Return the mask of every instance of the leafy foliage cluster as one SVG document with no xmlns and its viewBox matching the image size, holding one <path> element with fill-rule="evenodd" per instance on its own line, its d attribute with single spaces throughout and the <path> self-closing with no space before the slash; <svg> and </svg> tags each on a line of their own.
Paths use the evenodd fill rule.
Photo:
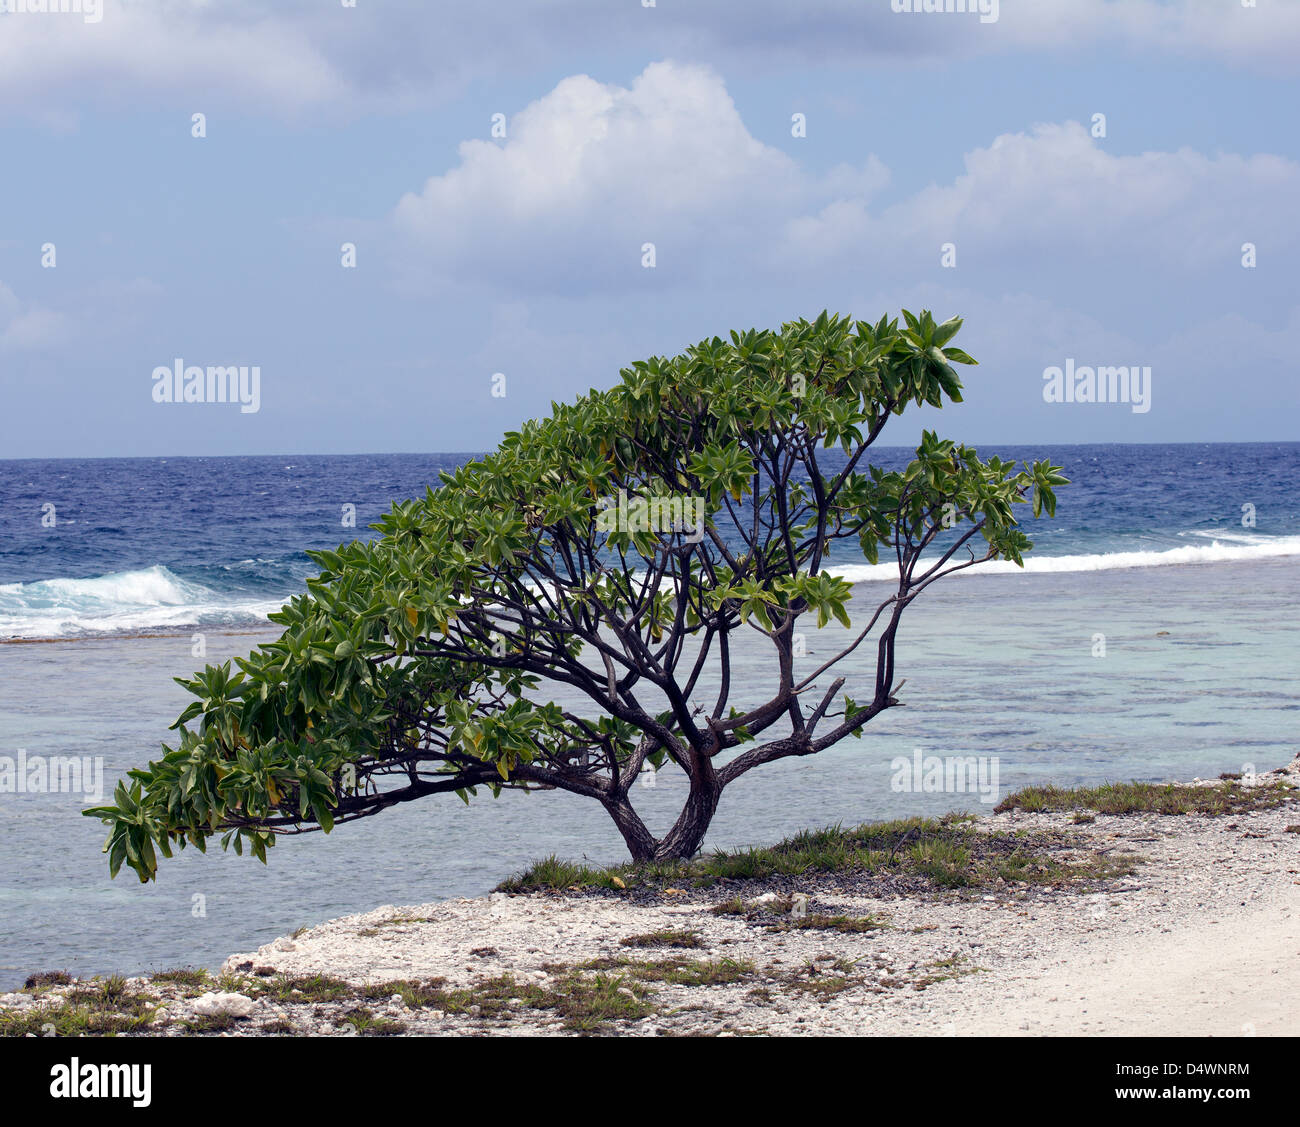
<svg viewBox="0 0 1300 1127">
<path fill-rule="evenodd" d="M 493 454 L 441 475 L 441 487 L 395 505 L 374 527 L 379 537 L 309 554 L 321 572 L 273 618 L 284 633 L 247 656 L 179 680 L 194 698 L 175 723 L 180 740 L 117 787 L 112 804 L 88 812 L 111 826 L 105 849 L 114 875 L 125 862 L 145 881 L 156 875 L 158 855 L 214 836 L 263 860 L 279 834 L 324 829 L 431 793 L 560 788 L 601 801 L 637 858 L 689 856 L 698 846 L 724 786 L 759 764 L 828 748 L 895 704 L 894 641 L 904 607 L 943 575 L 991 558 L 1021 562 L 1031 543 L 1015 520 L 1018 504 L 1053 513 L 1060 469 L 1042 461 L 1022 468 L 926 432 L 910 465 L 887 473 L 865 460 L 889 420 L 910 406 L 961 401 L 955 367 L 975 362 L 951 342 L 962 322 L 905 314 L 871 324 L 832 314 L 701 342 L 677 357 L 636 362 L 612 390 L 595 391 L 508 435 Z M 702 539 L 685 529 L 597 527 L 600 503 L 621 491 L 632 497 L 703 498 L 708 516 Z M 691 784 L 681 816 L 662 839 L 652 836 L 633 808 L 630 789 L 639 774 L 672 763 Z M 768 700 L 734 706 L 731 661 L 737 631 L 756 631 L 772 649 L 775 688 Z M 853 625 L 850 583 L 826 570 L 833 550 L 836 562 L 894 560 L 899 575 L 873 613 Z M 848 642 L 816 670 L 795 670 L 793 637 L 803 618 L 849 627 Z M 874 632 L 877 669 L 865 700 L 838 695 L 846 679 L 836 676 L 813 705 L 807 693 Z M 547 684 L 590 703 L 582 712 L 545 700 Z"/>
</svg>

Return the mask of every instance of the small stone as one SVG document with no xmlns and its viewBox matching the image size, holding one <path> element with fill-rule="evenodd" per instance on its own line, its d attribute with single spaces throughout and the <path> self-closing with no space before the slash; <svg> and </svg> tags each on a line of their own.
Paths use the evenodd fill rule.
<svg viewBox="0 0 1300 1127">
<path fill-rule="evenodd" d="M 226 1015 L 242 1018 L 251 1013 L 255 1005 L 252 999 L 237 993 L 210 992 L 199 996 L 190 1003 L 195 1012 L 203 1016 L 215 1016 Z"/>
</svg>

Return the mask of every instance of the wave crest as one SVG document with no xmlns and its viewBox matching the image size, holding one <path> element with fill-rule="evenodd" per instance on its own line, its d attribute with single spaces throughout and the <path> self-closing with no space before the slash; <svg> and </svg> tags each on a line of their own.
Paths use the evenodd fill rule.
<svg viewBox="0 0 1300 1127">
<path fill-rule="evenodd" d="M 249 624 L 262 621 L 283 602 L 232 600 L 200 584 L 182 579 L 161 564 L 143 569 L 118 572 L 87 578 L 61 578 L 0 585 L 0 637 L 27 639 L 69 637 L 87 634 L 131 632 L 166 628 Z"/>
<path fill-rule="evenodd" d="M 1147 567 L 1242 561 L 1300 555 L 1300 536 L 1252 538 L 1230 533 L 1231 544 L 1220 543 L 1218 537 L 1209 545 L 1190 545 L 1160 550 L 1144 550 L 1082 555 L 1041 556 L 1028 555 L 1023 569 L 1010 561 L 998 560 L 975 565 L 954 574 L 973 575 L 1086 572 Z M 878 581 L 897 582 L 898 570 L 896 563 L 831 566 L 827 570 L 851 582 Z"/>
</svg>

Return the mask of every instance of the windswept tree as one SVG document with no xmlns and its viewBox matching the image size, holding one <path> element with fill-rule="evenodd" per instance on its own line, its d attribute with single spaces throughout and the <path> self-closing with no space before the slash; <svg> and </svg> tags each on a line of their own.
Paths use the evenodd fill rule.
<svg viewBox="0 0 1300 1127">
<path fill-rule="evenodd" d="M 637 861 L 686 857 L 698 850 L 725 788 L 764 763 L 822 752 L 898 704 L 894 647 L 904 609 L 941 577 L 990 559 L 1021 560 L 1031 543 L 1015 520 L 1018 504 L 1053 513 L 1060 467 L 980 459 L 974 450 L 926 433 L 906 469 L 887 473 L 866 458 L 890 419 L 912 405 L 961 401 L 961 385 L 952 365 L 975 362 L 951 343 L 962 322 L 905 313 L 873 324 L 829 315 L 701 342 L 680 356 L 635 363 L 611 391 L 595 391 L 508 435 L 495 453 L 441 476 L 442 487 L 393 507 L 376 526 L 379 537 L 309 554 L 321 570 L 274 618 L 284 633 L 248 656 L 179 680 L 195 697 L 177 720 L 178 743 L 116 788 L 112 804 L 87 811 L 111 827 L 105 848 L 113 875 L 126 861 L 145 882 L 156 875 L 157 856 L 214 836 L 262 859 L 279 835 L 322 830 L 431 794 L 561 789 L 602 804 Z M 635 780 L 670 765 L 684 773 L 688 787 L 681 812 L 662 838 L 653 835 L 633 805 Z M 882 557 L 897 568 L 896 581 L 870 585 L 866 608 L 832 567 Z M 799 630 L 827 627 L 835 652 L 822 661 L 799 656 Z M 738 678 L 735 661 L 744 646 L 751 673 Z M 752 673 L 755 652 L 767 664 L 760 682 Z"/>
</svg>

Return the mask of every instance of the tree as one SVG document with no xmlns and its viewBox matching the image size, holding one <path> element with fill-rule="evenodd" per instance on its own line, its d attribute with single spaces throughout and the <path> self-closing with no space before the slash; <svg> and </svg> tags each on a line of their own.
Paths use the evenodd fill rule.
<svg viewBox="0 0 1300 1127">
<path fill-rule="evenodd" d="M 113 804 L 86 811 L 110 825 L 105 849 L 114 876 L 125 861 L 147 882 L 174 846 L 204 848 L 212 835 L 263 860 L 278 836 L 332 827 L 429 794 L 561 789 L 602 803 L 637 861 L 688 857 L 698 849 L 725 788 L 764 763 L 822 752 L 896 705 L 895 642 L 904 608 L 940 578 L 988 559 L 1021 560 L 1031 545 L 1012 511 L 1030 499 L 1034 515 L 1053 514 L 1060 467 L 987 460 L 926 430 L 907 469 L 888 473 L 864 460 L 889 420 L 909 406 L 962 400 L 954 365 L 976 363 L 951 343 L 962 322 L 906 312 L 871 325 L 834 314 L 704 341 L 675 358 L 636 362 L 611 391 L 595 391 L 508 435 L 494 454 L 441 475 L 442 487 L 394 506 L 374 527 L 380 537 L 309 554 L 321 572 L 273 618 L 284 633 L 244 658 L 177 680 L 196 697 L 175 722 L 180 742 L 116 787 Z M 633 808 L 633 782 L 670 764 L 684 772 L 690 786 L 681 813 L 664 837 L 655 838 Z M 852 585 L 828 570 L 831 554 L 878 563 L 883 548 L 899 572 L 874 610 L 850 619 Z M 743 634 L 770 656 L 773 688 L 756 701 L 737 689 L 732 660 Z M 836 654 L 812 668 L 795 668 L 799 623 L 849 627 Z M 858 699 L 843 694 L 845 659 L 874 645 L 874 677 Z M 585 702 L 581 711 L 546 699 L 549 685 Z"/>
</svg>

